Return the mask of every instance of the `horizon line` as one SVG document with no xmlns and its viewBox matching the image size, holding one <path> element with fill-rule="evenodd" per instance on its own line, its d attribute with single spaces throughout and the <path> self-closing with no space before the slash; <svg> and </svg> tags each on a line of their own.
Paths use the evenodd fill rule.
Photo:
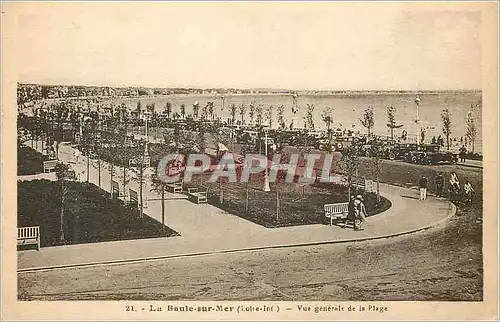
<svg viewBox="0 0 500 322">
<path fill-rule="evenodd" d="M 343 88 L 334 89 L 304 88 L 298 89 L 266 87 L 241 87 L 227 86 L 223 87 L 219 86 L 208 86 L 203 87 L 195 86 L 157 86 L 135 85 L 115 85 L 103 84 L 99 85 L 93 84 L 65 84 L 47 83 L 25 82 L 16 82 L 20 85 L 58 86 L 93 87 L 127 88 L 148 89 L 192 89 L 197 90 L 220 89 L 251 90 L 262 90 L 285 91 L 290 91 L 294 92 L 301 91 L 312 91 L 325 92 L 332 91 L 336 92 L 341 91 L 380 91 L 393 92 L 397 91 L 412 92 L 429 92 L 452 91 L 482 91 L 482 88 L 457 88 L 435 89 L 410 89 L 400 88 L 402 89 L 393 88 L 385 89 L 381 88 L 355 89 L 349 88 L 341 89 Z"/>
</svg>

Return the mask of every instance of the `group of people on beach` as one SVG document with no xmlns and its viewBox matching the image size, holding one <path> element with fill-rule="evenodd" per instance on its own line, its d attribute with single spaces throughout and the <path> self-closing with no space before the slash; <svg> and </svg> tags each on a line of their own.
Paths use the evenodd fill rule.
<svg viewBox="0 0 500 322">
<path fill-rule="evenodd" d="M 451 201 L 459 201 L 461 200 L 466 203 L 472 201 L 474 190 L 471 183 L 467 179 L 463 186 L 463 191 L 462 191 L 458 177 L 455 172 L 451 172 L 448 182 L 448 193 Z M 445 179 L 443 173 L 438 173 L 434 180 L 435 185 L 436 189 L 436 197 L 444 197 L 445 195 L 444 191 Z M 427 196 L 428 179 L 423 174 L 419 181 L 420 196 L 420 200 L 425 200 Z"/>
</svg>

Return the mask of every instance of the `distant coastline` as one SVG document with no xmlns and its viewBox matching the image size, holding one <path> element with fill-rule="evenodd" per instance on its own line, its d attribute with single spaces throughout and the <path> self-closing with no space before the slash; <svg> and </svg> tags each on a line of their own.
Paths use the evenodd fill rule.
<svg viewBox="0 0 500 322">
<path fill-rule="evenodd" d="M 293 95 L 304 96 L 331 97 L 353 97 L 379 95 L 414 95 L 418 93 L 419 95 L 462 94 L 481 94 L 482 90 L 467 89 L 445 90 L 298 90 L 258 88 L 250 89 L 224 88 L 210 88 L 206 89 L 192 88 L 164 88 L 142 87 L 119 87 L 97 86 L 73 85 L 56 85 L 36 84 L 18 83 L 18 96 L 24 97 L 21 101 L 28 102 L 33 100 L 68 99 L 85 99 L 96 98 L 101 99 L 124 98 L 139 99 L 146 98 L 189 97 L 211 97 L 215 98 L 235 96 L 289 96 Z"/>
</svg>

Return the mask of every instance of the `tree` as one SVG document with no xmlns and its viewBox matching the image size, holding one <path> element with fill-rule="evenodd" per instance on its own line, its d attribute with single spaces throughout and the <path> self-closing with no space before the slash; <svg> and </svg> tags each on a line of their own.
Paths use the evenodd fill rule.
<svg viewBox="0 0 500 322">
<path fill-rule="evenodd" d="M 155 175 L 152 177 L 152 181 L 151 186 L 152 186 L 151 191 L 156 191 L 154 192 L 160 193 L 161 201 L 161 206 L 162 222 L 161 220 L 162 228 L 162 232 L 166 232 L 165 219 L 165 208 L 166 210 L 165 203 L 165 196 L 166 184 Z"/>
<path fill-rule="evenodd" d="M 214 118 L 214 104 L 213 102 L 209 102 L 207 103 L 208 109 L 208 114 L 210 115 L 210 119 L 213 120 Z"/>
<path fill-rule="evenodd" d="M 255 109 L 256 108 L 255 103 L 253 100 L 250 104 L 249 109 L 249 120 L 250 124 L 252 124 L 254 123 Z"/>
<path fill-rule="evenodd" d="M 397 125 L 395 119 L 395 114 L 396 110 L 393 106 L 389 106 L 388 108 L 387 106 L 387 114 L 388 120 L 387 127 L 391 128 L 390 129 L 391 137 L 391 141 L 395 140 L 394 139 L 394 129 L 402 127 L 402 125 Z"/>
<path fill-rule="evenodd" d="M 384 154 L 383 151 L 383 145 L 380 141 L 376 140 L 370 149 L 370 156 L 372 156 L 373 157 L 369 160 L 371 161 L 371 165 L 372 173 L 375 178 L 377 185 L 376 187 L 377 191 L 377 200 L 380 201 L 380 184 L 381 162 L 381 158 L 382 160 Z"/>
<path fill-rule="evenodd" d="M 232 122 L 232 125 L 234 125 L 236 116 L 236 110 L 237 108 L 235 104 L 233 104 L 235 103 L 231 104 L 230 109 L 231 118 Z"/>
<path fill-rule="evenodd" d="M 201 115 L 202 120 L 206 120 L 208 118 L 209 112 L 209 106 L 210 102 L 209 102 L 203 107 L 202 112 L 202 117 Z"/>
<path fill-rule="evenodd" d="M 451 126 L 451 114 L 449 110 L 450 109 L 443 109 L 441 115 L 441 117 L 443 125 L 442 131 L 443 133 L 446 137 L 447 150 L 449 150 L 450 146 Z"/>
<path fill-rule="evenodd" d="M 348 198 L 350 201 L 352 182 L 353 184 L 353 178 L 357 177 L 359 170 L 359 154 L 358 147 L 354 144 L 342 149 L 342 155 L 340 165 L 340 167 L 344 173 L 346 182 L 348 187 Z"/>
<path fill-rule="evenodd" d="M 374 124 L 374 112 L 373 107 L 368 107 L 364 112 L 362 117 L 360 120 L 362 125 L 366 128 L 367 128 L 368 133 L 368 137 L 372 136 L 371 135 L 371 129 L 373 128 Z"/>
<path fill-rule="evenodd" d="M 203 154 L 205 153 L 206 143 L 205 133 L 206 133 L 205 125 L 206 124 L 202 123 L 199 125 L 198 136 L 197 140 L 199 145 L 200 153 Z M 202 186 L 203 182 L 203 174 L 201 174 L 200 177 L 200 183 Z"/>
<path fill-rule="evenodd" d="M 142 106 L 141 102 L 139 101 L 138 100 L 136 107 L 136 111 L 138 116 L 139 115 L 141 114 Z"/>
<path fill-rule="evenodd" d="M 273 106 L 271 105 L 266 109 L 265 118 L 268 122 L 269 127 L 272 128 L 273 108 Z"/>
<path fill-rule="evenodd" d="M 286 125 L 285 126 L 284 115 L 284 109 L 285 109 L 284 105 L 279 105 L 277 109 L 277 118 L 278 126 L 280 129 L 284 129 Z"/>
<path fill-rule="evenodd" d="M 315 107 L 313 104 L 307 104 L 307 110 L 305 120 L 306 129 L 307 128 L 310 130 L 314 130 L 315 128 L 315 126 L 313 118 L 313 114 Z"/>
<path fill-rule="evenodd" d="M 256 122 L 259 127 L 262 125 L 263 117 L 263 107 L 260 103 L 255 109 L 256 109 Z"/>
<path fill-rule="evenodd" d="M 64 228 L 64 207 L 65 197 L 69 191 L 69 187 L 65 183 L 66 180 L 75 180 L 75 171 L 71 170 L 69 165 L 61 163 L 58 163 L 55 168 L 56 175 L 57 179 L 60 184 L 61 188 L 61 197 L 60 220 L 60 243 L 64 243 L 65 239 Z"/>
<path fill-rule="evenodd" d="M 198 102 L 195 102 L 193 105 L 193 117 L 194 119 L 198 119 L 199 115 L 199 106 Z"/>
<path fill-rule="evenodd" d="M 476 125 L 475 121 L 474 112 L 474 107 L 472 104 L 470 109 L 467 115 L 466 124 L 466 132 L 465 137 L 466 135 L 467 140 L 472 147 L 472 153 L 474 153 L 475 147 L 475 141 L 477 133 Z"/>
<path fill-rule="evenodd" d="M 327 151 L 331 151 L 332 139 L 332 134 L 333 116 L 332 109 L 328 107 L 324 109 L 321 115 L 322 120 L 325 124 L 327 130 L 328 138 L 328 142 Z"/>
<path fill-rule="evenodd" d="M 185 119 L 186 115 L 185 104 L 181 104 L 180 109 L 180 114 L 181 114 L 183 119 Z"/>
<path fill-rule="evenodd" d="M 141 139 L 139 143 L 139 150 L 136 151 L 135 157 L 133 157 L 137 167 L 132 169 L 133 172 L 137 174 L 137 176 L 139 187 L 139 216 L 141 218 L 143 218 L 144 203 L 143 202 L 143 187 L 145 183 L 145 178 L 144 173 L 146 169 L 144 166 L 145 156 L 144 151 L 145 153 L 146 140 Z"/>
<path fill-rule="evenodd" d="M 170 116 L 172 112 L 172 106 L 171 102 L 166 102 L 165 111 L 167 115 L 167 118 L 170 119 Z"/>
<path fill-rule="evenodd" d="M 243 126 L 244 122 L 244 117 L 246 113 L 246 110 L 247 108 L 245 104 L 241 104 L 239 108 L 239 112 L 241 117 L 241 123 Z"/>
</svg>

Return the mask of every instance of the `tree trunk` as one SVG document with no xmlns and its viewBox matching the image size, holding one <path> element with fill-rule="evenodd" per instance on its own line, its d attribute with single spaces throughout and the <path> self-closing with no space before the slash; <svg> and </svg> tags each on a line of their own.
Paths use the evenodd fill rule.
<svg viewBox="0 0 500 322">
<path fill-rule="evenodd" d="M 141 165 L 139 169 L 139 189 L 140 197 L 139 195 L 140 201 L 140 212 L 139 217 L 142 218 L 143 216 L 143 208 L 144 210 L 143 203 L 143 174 L 142 161 L 144 160 L 141 160 Z"/>
<path fill-rule="evenodd" d="M 114 167 L 112 163 L 109 164 L 110 168 L 110 199 L 113 199 L 113 186 L 112 181 L 113 183 L 113 177 Z"/>
<path fill-rule="evenodd" d="M 247 211 L 248 213 L 249 207 L 249 196 L 248 181 L 245 186 L 246 188 L 246 192 L 245 207 L 245 211 Z"/>
<path fill-rule="evenodd" d="M 165 226 L 165 187 L 162 183 L 161 188 L 161 203 L 162 221 L 162 231 L 164 232 L 166 231 Z"/>
<path fill-rule="evenodd" d="M 125 201 L 126 193 L 126 167 L 124 164 L 123 169 L 123 195 Z"/>
<path fill-rule="evenodd" d="M 219 178 L 219 195 L 220 203 L 222 204 L 224 200 L 223 192 L 222 183 L 222 178 Z"/>
<path fill-rule="evenodd" d="M 98 157 L 98 187 L 101 188 L 101 165 L 100 154 Z"/>
<path fill-rule="evenodd" d="M 391 134 L 391 141 L 395 140 L 394 139 L 394 129 L 392 126 L 390 130 Z"/>
<path fill-rule="evenodd" d="M 380 202 L 380 187 L 379 176 L 377 173 L 377 201 Z"/>
<path fill-rule="evenodd" d="M 60 242 L 63 243 L 64 243 L 65 239 L 64 232 L 64 194 L 65 196 L 64 187 L 64 179 L 62 179 L 61 182 L 61 201 L 60 220 Z"/>
<path fill-rule="evenodd" d="M 87 183 L 89 183 L 90 179 L 90 152 L 91 151 L 87 150 L 87 157 L 86 155 L 87 161 Z"/>
<path fill-rule="evenodd" d="M 278 224 L 279 220 L 279 216 L 280 210 L 279 212 L 280 207 L 279 192 L 278 185 L 276 182 L 276 221 Z"/>
</svg>

